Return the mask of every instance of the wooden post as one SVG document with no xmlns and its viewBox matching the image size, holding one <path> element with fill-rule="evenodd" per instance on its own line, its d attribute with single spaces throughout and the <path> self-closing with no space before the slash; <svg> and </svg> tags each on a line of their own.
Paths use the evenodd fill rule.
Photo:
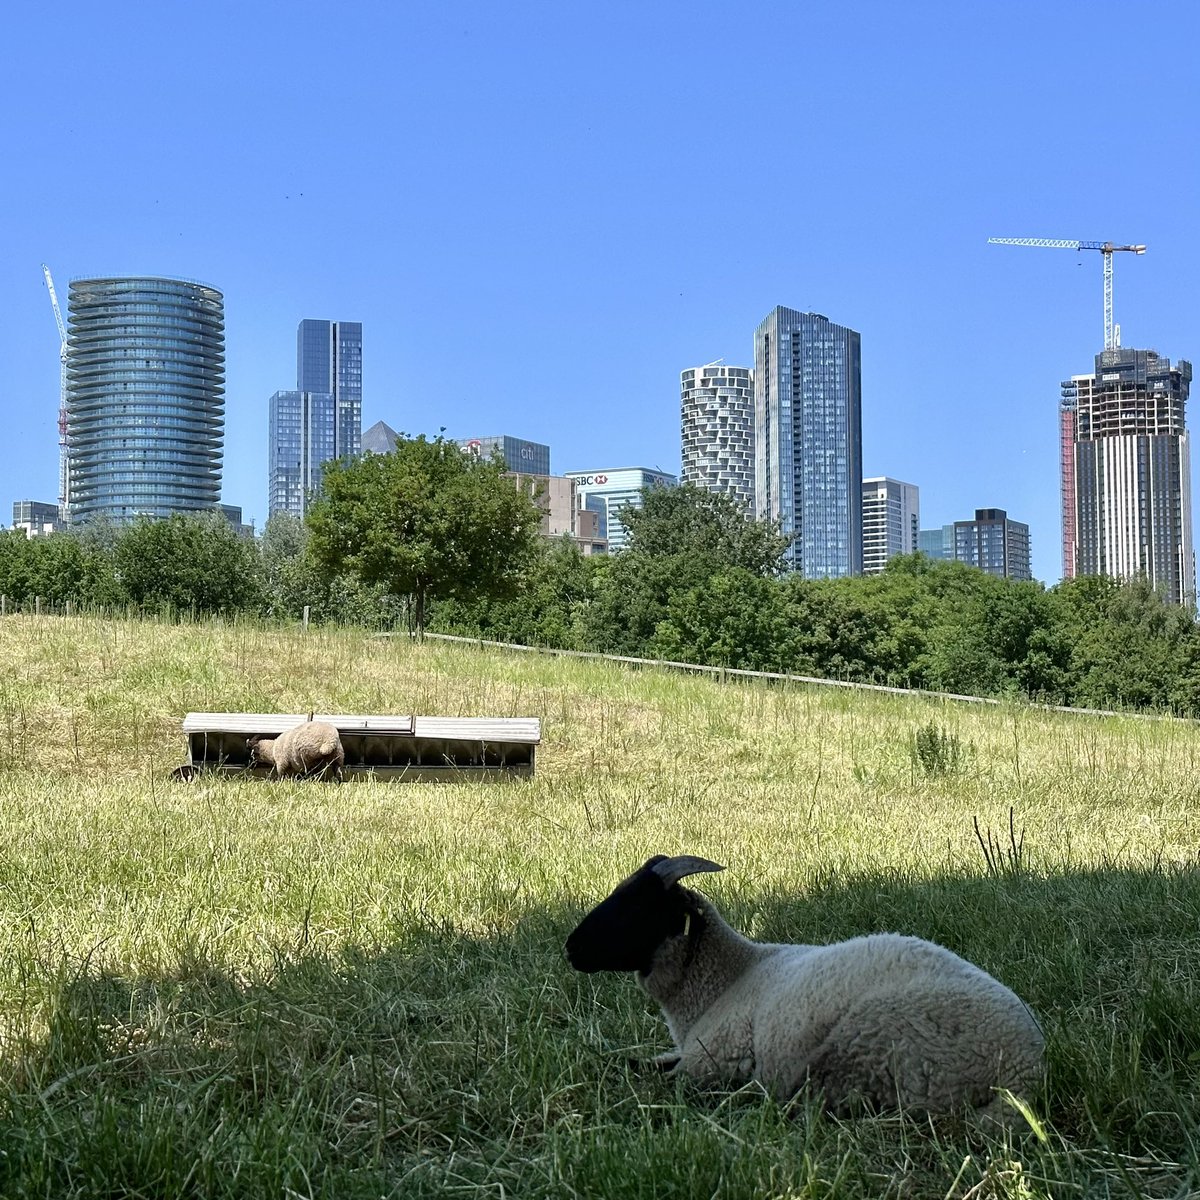
<svg viewBox="0 0 1200 1200">
<path fill-rule="evenodd" d="M 65 609 L 66 616 L 71 617 L 73 614 L 73 601 L 67 599 Z"/>
<path fill-rule="evenodd" d="M 0 595 L 0 616 L 6 615 L 7 609 L 7 595 Z"/>
<path fill-rule="evenodd" d="M 306 604 L 303 608 L 302 625 L 304 630 L 307 631 L 309 625 L 310 613 L 310 606 Z"/>
<path fill-rule="evenodd" d="M 42 608 L 42 597 L 39 595 L 35 597 L 35 615 L 40 615 Z"/>
</svg>

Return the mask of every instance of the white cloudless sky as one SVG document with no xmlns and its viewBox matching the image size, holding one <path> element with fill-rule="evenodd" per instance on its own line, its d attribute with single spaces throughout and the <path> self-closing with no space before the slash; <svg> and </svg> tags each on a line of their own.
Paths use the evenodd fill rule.
<svg viewBox="0 0 1200 1200">
<path fill-rule="evenodd" d="M 57 498 L 58 339 L 39 264 L 49 263 L 64 307 L 70 278 L 98 274 L 162 274 L 205 280 L 226 295 L 227 405 L 223 499 L 265 520 L 267 398 L 295 384 L 295 329 L 303 317 L 362 321 L 364 329 L 364 429 L 379 418 L 405 433 L 510 434 L 551 444 L 553 470 L 679 465 L 679 371 L 716 359 L 752 366 L 752 330 L 775 304 L 819 312 L 862 333 L 864 470 L 918 484 L 926 528 L 998 506 L 1031 525 L 1036 576 L 1059 578 L 1058 383 L 1090 368 L 1103 339 L 1100 254 L 988 246 L 989 235 L 1145 242 L 1146 256 L 1116 255 L 1116 312 L 1124 345 L 1153 348 L 1174 360 L 1200 355 L 1200 171 L 1199 6 L 1191 3 L 759 3 L 461 4 L 163 3 L 23 5 L 8 16 L 0 88 L 5 137 L 0 193 L 0 324 L 7 381 L 0 393 L 0 501 Z"/>
</svg>

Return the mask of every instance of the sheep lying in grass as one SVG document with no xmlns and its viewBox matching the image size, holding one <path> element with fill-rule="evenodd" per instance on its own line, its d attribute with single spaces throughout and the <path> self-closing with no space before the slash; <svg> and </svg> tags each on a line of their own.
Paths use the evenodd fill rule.
<svg viewBox="0 0 1200 1200">
<path fill-rule="evenodd" d="M 316 776 L 341 780 L 344 761 L 344 752 L 338 729 L 328 722 L 314 721 L 310 715 L 309 720 L 295 726 L 274 738 L 255 736 L 248 740 L 251 766 L 264 765 L 271 766 L 277 777 L 299 776 Z"/>
<path fill-rule="evenodd" d="M 945 948 L 919 938 L 888 933 L 868 935 L 829 945 L 768 944 L 751 941 L 733 930 L 705 897 L 678 884 L 681 877 L 724 868 L 703 858 L 655 856 L 625 880 L 580 923 L 565 943 L 568 960 L 579 971 L 635 971 L 642 986 L 662 1006 L 677 1052 L 655 1060 L 659 1066 L 704 1081 L 735 1085 L 758 1079 L 773 1096 L 785 1100 L 807 1084 L 821 1091 L 830 1110 L 843 1112 L 864 1102 L 868 1107 L 933 1111 L 972 1106 L 1001 1121 L 1006 1116 L 1002 1088 L 1019 1095 L 1034 1087 L 1042 1074 L 1044 1037 L 1033 1015 L 1016 995 L 985 972 Z"/>
</svg>

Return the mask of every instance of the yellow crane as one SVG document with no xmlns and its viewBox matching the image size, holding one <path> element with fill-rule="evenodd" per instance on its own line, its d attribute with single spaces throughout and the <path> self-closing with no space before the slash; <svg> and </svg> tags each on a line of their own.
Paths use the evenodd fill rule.
<svg viewBox="0 0 1200 1200">
<path fill-rule="evenodd" d="M 1118 329 L 1113 322 L 1113 273 L 1112 256 L 1114 252 L 1131 252 L 1139 255 L 1145 253 L 1146 245 L 1118 245 L 1108 242 L 1034 238 L 988 238 L 989 244 L 1013 245 L 1046 248 L 1064 248 L 1078 250 L 1096 250 L 1103 254 L 1104 305 L 1104 350 L 1112 350 L 1118 347 L 1119 336 Z"/>
</svg>

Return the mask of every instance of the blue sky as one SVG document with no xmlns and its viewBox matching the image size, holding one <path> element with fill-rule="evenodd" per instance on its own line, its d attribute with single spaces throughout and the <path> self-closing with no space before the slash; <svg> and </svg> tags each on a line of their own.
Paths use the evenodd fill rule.
<svg viewBox="0 0 1200 1200">
<path fill-rule="evenodd" d="M 1103 337 L 1100 254 L 987 246 L 988 236 L 1031 236 L 1145 242 L 1146 256 L 1117 255 L 1115 306 L 1124 344 L 1200 360 L 1199 97 L 1192 51 L 1200 41 L 1200 6 L 1187 3 L 530 4 L 160 3 L 23 5 L 8 19 L 0 95 L 5 127 L 0 249 L 0 322 L 9 377 L 3 391 L 0 501 L 56 498 L 58 343 L 39 264 L 49 263 L 64 303 L 69 278 L 99 273 L 180 275 L 216 284 L 226 298 L 227 418 L 224 500 L 265 519 L 267 397 L 295 383 L 295 330 L 301 317 L 359 320 L 364 324 L 364 428 L 379 418 L 408 433 L 510 434 L 550 443 L 554 471 L 632 465 L 679 470 L 679 370 L 715 359 L 750 366 L 753 328 L 775 304 L 817 311 L 862 333 L 864 470 L 918 484 L 925 527 L 996 505 L 1031 525 L 1036 576 L 1060 577 L 1056 421 L 1059 380 L 1089 370 Z"/>
</svg>

